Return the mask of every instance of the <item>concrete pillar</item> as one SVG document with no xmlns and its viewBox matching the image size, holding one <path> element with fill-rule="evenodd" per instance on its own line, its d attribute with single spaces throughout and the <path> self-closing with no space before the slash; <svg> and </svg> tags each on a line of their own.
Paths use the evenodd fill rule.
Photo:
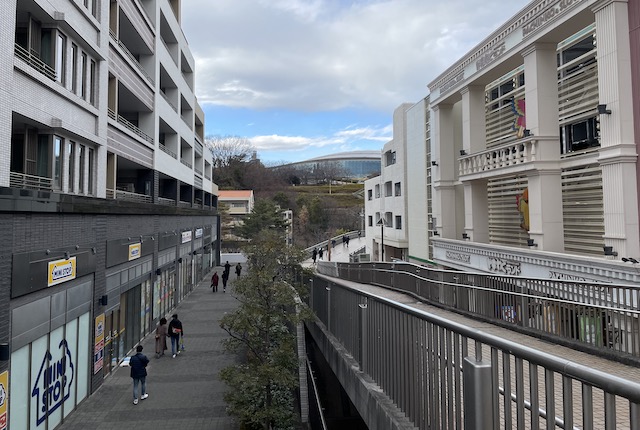
<svg viewBox="0 0 640 430">
<path fill-rule="evenodd" d="M 486 149 L 485 116 L 485 88 L 481 86 L 468 86 L 461 91 L 462 97 L 462 147 L 468 153 L 480 152 Z M 486 179 L 469 182 L 464 182 L 464 230 L 474 242 L 489 243 L 489 238 L 488 218 L 487 183 Z"/>
<path fill-rule="evenodd" d="M 455 181 L 457 180 L 458 165 L 455 150 L 453 119 L 453 106 L 444 104 L 440 104 L 433 107 L 432 130 L 432 144 L 433 152 L 432 159 L 438 162 L 439 167 L 432 170 L 433 202 L 433 215 L 436 219 L 435 227 L 444 238 L 457 238 Z"/>
<path fill-rule="evenodd" d="M 464 183 L 464 198 L 465 220 L 464 230 L 474 242 L 489 243 L 488 212 L 487 185 L 487 180 L 476 180 Z"/>
<path fill-rule="evenodd" d="M 605 230 L 604 241 L 606 246 L 612 246 L 619 258 L 627 256 L 637 258 L 640 254 L 638 205 L 637 149 L 634 136 L 633 96 L 628 86 L 631 81 L 631 58 L 629 36 L 628 6 L 626 1 L 605 0 L 597 3 L 593 8 L 595 15 L 598 46 L 597 58 L 598 64 L 598 86 L 600 103 L 605 104 L 611 114 L 600 114 L 600 139 L 601 145 L 599 160 L 602 170 Z"/>
<path fill-rule="evenodd" d="M 525 110 L 526 126 L 534 136 L 553 137 L 537 142 L 536 154 L 538 167 L 535 171 L 531 171 L 528 176 L 528 185 L 529 235 L 541 250 L 560 252 L 564 252 L 564 237 L 561 171 L 559 167 L 560 154 L 559 135 L 558 106 L 557 63 L 556 44 L 543 44 L 535 43 L 523 51 L 526 82 L 525 97 L 526 105 Z"/>
<path fill-rule="evenodd" d="M 549 170 L 541 170 L 530 174 L 528 178 L 529 212 L 530 228 L 529 233 L 530 237 L 537 244 L 537 248 L 549 251 L 562 252 L 564 249 L 564 237 L 562 203 L 562 189 L 560 185 L 560 170 L 553 171 Z"/>
</svg>

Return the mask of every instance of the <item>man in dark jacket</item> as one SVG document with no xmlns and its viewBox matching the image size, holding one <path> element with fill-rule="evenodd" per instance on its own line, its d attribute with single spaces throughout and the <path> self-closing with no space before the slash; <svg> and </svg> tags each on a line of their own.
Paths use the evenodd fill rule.
<svg viewBox="0 0 640 430">
<path fill-rule="evenodd" d="M 133 380 L 133 404 L 138 405 L 138 398 L 137 393 L 139 384 L 141 384 L 140 399 L 143 400 L 149 397 L 146 391 L 146 379 L 147 373 L 146 368 L 150 360 L 142 353 L 143 347 L 141 344 L 136 347 L 136 354 L 130 360 L 130 375 Z"/>
<path fill-rule="evenodd" d="M 171 341 L 172 357 L 175 358 L 180 352 L 179 346 L 180 342 L 180 336 L 184 334 L 182 324 L 178 318 L 178 314 L 174 314 L 170 323 L 169 322 L 168 331 Z"/>
</svg>

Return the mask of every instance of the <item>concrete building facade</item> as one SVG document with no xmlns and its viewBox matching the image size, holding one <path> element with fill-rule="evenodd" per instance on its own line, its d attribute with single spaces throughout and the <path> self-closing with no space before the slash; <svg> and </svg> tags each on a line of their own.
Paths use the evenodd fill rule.
<svg viewBox="0 0 640 430">
<path fill-rule="evenodd" d="M 0 278 L 0 351 L 0 380 L 9 392 L 9 429 L 55 428 L 84 399 L 101 385 L 103 379 L 158 322 L 170 312 L 219 259 L 219 223 L 217 215 L 217 187 L 212 181 L 212 156 L 204 147 L 204 115 L 194 95 L 194 61 L 180 26 L 180 0 L 13 0 L 0 3 L 0 56 L 0 210 L 0 267 L 6 275 Z"/>
</svg>

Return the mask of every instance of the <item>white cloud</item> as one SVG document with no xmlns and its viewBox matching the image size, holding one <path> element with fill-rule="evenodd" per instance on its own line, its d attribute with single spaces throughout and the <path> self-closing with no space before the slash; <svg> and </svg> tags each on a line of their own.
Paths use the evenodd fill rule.
<svg viewBox="0 0 640 430">
<path fill-rule="evenodd" d="M 427 84 L 525 4 L 524 0 L 505 2 L 501 0 L 354 0 L 347 2 L 340 0 L 189 0 L 182 3 L 184 29 L 197 62 L 196 75 L 196 91 L 201 102 L 229 106 L 267 109 L 276 108 L 312 111 L 334 110 L 351 107 L 390 111 L 402 102 L 417 101 L 427 94 Z"/>
<path fill-rule="evenodd" d="M 385 143 L 392 138 L 392 134 L 391 125 L 380 128 L 371 127 L 351 128 L 351 127 L 336 132 L 330 136 L 307 137 L 303 136 L 262 135 L 249 138 L 250 142 L 255 149 L 260 152 L 294 152 L 304 150 L 311 148 L 325 148 L 340 152 L 361 149 L 362 142 L 381 142 Z"/>
</svg>

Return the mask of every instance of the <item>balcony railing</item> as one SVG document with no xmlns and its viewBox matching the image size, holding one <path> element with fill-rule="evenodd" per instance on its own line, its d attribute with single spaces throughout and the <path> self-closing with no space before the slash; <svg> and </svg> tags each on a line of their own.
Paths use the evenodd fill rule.
<svg viewBox="0 0 640 430">
<path fill-rule="evenodd" d="M 31 53 L 26 49 L 17 43 L 13 46 L 15 46 L 15 55 L 19 58 L 26 62 L 27 64 L 40 73 L 41 73 L 50 79 L 55 81 L 57 77 L 56 71 L 50 66 L 41 60 L 37 54 Z"/>
<path fill-rule="evenodd" d="M 196 173 L 201 176 L 203 175 L 203 173 L 202 169 L 201 169 L 197 167 L 194 168 L 195 173 Z"/>
<path fill-rule="evenodd" d="M 135 57 L 128 49 L 118 38 L 116 34 L 110 29 L 110 36 L 114 41 L 121 49 L 124 53 L 132 62 L 136 67 L 147 79 L 152 85 L 156 85 L 154 79 L 150 76 L 139 62 Z"/>
<path fill-rule="evenodd" d="M 184 165 L 190 168 L 190 169 L 193 168 L 192 164 L 189 162 L 185 160 L 181 159 L 180 162 Z"/>
<path fill-rule="evenodd" d="M 538 161 L 537 153 L 542 140 L 547 140 L 549 139 L 533 138 L 529 137 L 479 152 L 463 156 L 459 160 L 459 176 L 478 174 L 494 170 L 503 169 L 521 164 Z"/>
<path fill-rule="evenodd" d="M 111 199 L 115 199 L 143 203 L 152 203 L 152 197 L 148 195 L 141 194 L 120 190 L 106 189 L 106 197 Z"/>
<path fill-rule="evenodd" d="M 51 178 L 43 177 L 15 172 L 10 172 L 10 187 L 13 188 L 31 189 L 51 191 L 53 182 Z"/>
<path fill-rule="evenodd" d="M 192 207 L 192 203 L 190 202 L 179 201 L 178 204 L 179 207 L 187 208 L 191 208 Z"/>
<path fill-rule="evenodd" d="M 170 100 L 166 93 L 165 93 L 162 91 L 160 91 L 160 93 L 163 98 L 173 109 L 177 114 L 177 108 L 174 103 Z"/>
<path fill-rule="evenodd" d="M 176 206 L 176 200 L 162 197 L 158 197 L 158 202 L 160 205 L 169 206 Z"/>
<path fill-rule="evenodd" d="M 211 181 L 212 177 L 211 178 L 211 174 L 207 173 L 205 173 L 204 176 L 207 180 Z"/>
<path fill-rule="evenodd" d="M 121 116 L 116 114 L 112 109 L 108 109 L 108 116 L 116 121 L 146 141 L 152 144 L 154 143 L 154 139 L 150 136 L 145 133 L 140 129 L 132 123 L 125 118 Z"/>
<path fill-rule="evenodd" d="M 171 156 L 175 159 L 177 159 L 177 154 L 169 149 L 163 144 L 159 144 L 160 149 L 164 152 Z"/>
</svg>

